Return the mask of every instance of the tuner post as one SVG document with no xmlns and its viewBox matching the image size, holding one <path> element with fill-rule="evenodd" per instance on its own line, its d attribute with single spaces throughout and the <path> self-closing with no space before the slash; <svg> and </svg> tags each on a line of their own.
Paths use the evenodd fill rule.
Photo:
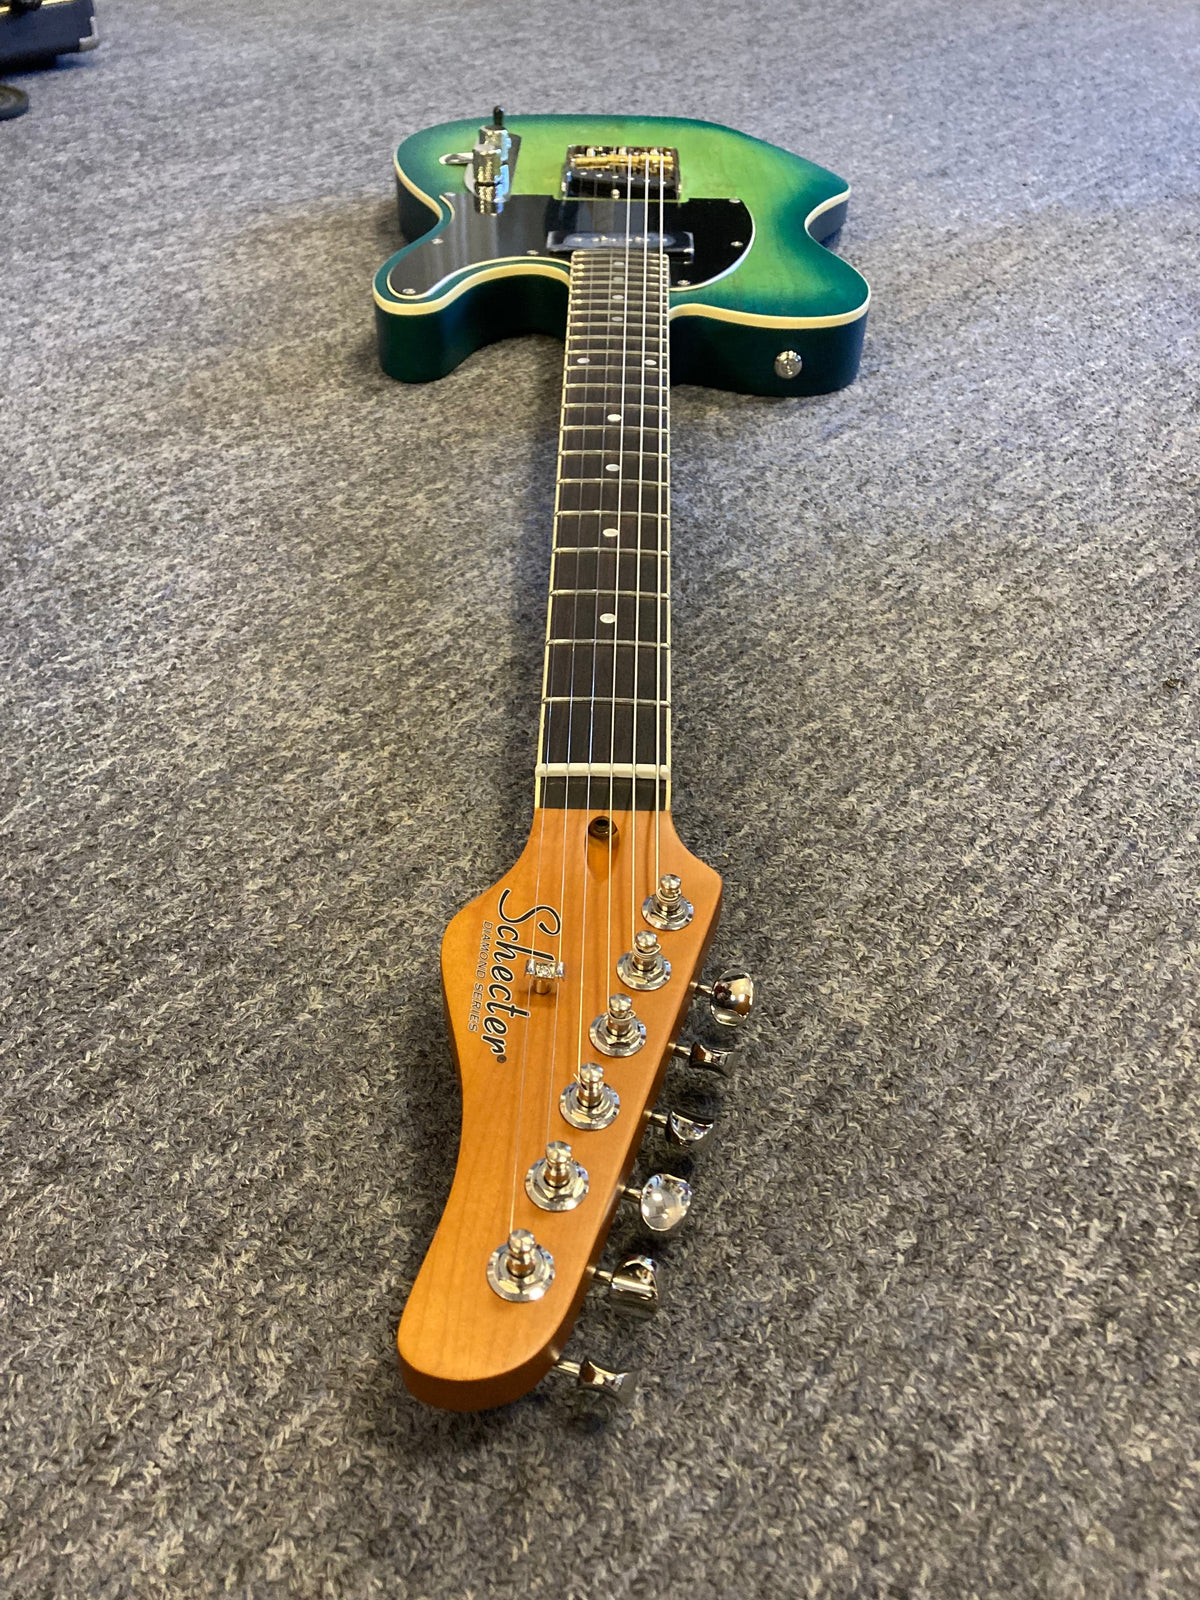
<svg viewBox="0 0 1200 1600">
<path fill-rule="evenodd" d="M 552 1255 L 537 1242 L 533 1233 L 526 1229 L 513 1229 L 503 1244 L 497 1247 L 489 1258 L 487 1272 L 488 1284 L 501 1299 L 520 1304 L 535 1301 L 544 1295 L 554 1280 L 554 1261 Z"/>
<path fill-rule="evenodd" d="M 657 934 L 649 930 L 642 930 L 635 934 L 632 950 L 624 954 L 617 963 L 617 975 L 626 986 L 636 990 L 647 991 L 660 988 L 670 979 L 672 965 L 664 958 Z"/>
<path fill-rule="evenodd" d="M 619 1113 L 620 1100 L 616 1091 L 606 1083 L 603 1066 L 592 1063 L 582 1063 L 578 1069 L 576 1079 L 565 1088 L 560 1098 L 560 1115 L 573 1127 L 587 1131 L 595 1131 L 609 1126 Z"/>
<path fill-rule="evenodd" d="M 647 1038 L 646 1025 L 636 1016 L 632 1000 L 625 994 L 612 994 L 609 998 L 607 1011 L 594 1019 L 589 1030 L 589 1036 L 596 1049 L 611 1057 L 627 1057 L 641 1049 Z"/>
<path fill-rule="evenodd" d="M 543 1210 L 555 1212 L 570 1210 L 579 1205 L 588 1192 L 589 1174 L 573 1157 L 571 1146 L 563 1141 L 552 1141 L 546 1145 L 545 1156 L 530 1168 L 525 1178 L 525 1190 L 530 1199 Z"/>
<path fill-rule="evenodd" d="M 644 919 L 652 927 L 660 930 L 677 931 L 691 922 L 694 914 L 694 905 L 683 896 L 681 880 L 676 874 L 666 873 L 660 877 L 657 890 L 643 902 L 642 912 Z"/>
</svg>

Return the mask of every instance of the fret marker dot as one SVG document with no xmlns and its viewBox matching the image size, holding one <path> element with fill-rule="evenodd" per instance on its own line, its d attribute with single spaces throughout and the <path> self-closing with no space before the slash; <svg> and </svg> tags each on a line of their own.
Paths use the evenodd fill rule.
<svg viewBox="0 0 1200 1600">
<path fill-rule="evenodd" d="M 602 531 L 604 537 L 614 539 L 619 537 L 619 530 L 616 528 L 605 528 Z"/>
<path fill-rule="evenodd" d="M 590 364 L 590 359 L 587 357 L 579 357 L 577 360 L 577 364 L 584 365 Z"/>
<path fill-rule="evenodd" d="M 619 464 L 615 463 L 606 464 L 605 470 L 611 473 L 615 473 L 619 471 Z"/>
<path fill-rule="evenodd" d="M 606 417 L 606 421 L 614 423 L 619 423 L 622 419 L 621 413 L 609 413 Z"/>
<path fill-rule="evenodd" d="M 655 358 L 647 358 L 645 362 L 645 366 L 652 367 L 656 365 Z"/>
<path fill-rule="evenodd" d="M 599 618 L 600 622 L 607 625 L 615 624 L 617 619 L 615 613 L 609 612 L 605 612 Z"/>
</svg>

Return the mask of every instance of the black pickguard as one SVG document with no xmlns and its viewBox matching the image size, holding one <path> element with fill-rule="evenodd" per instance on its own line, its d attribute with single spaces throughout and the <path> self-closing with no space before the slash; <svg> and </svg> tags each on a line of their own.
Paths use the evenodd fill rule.
<svg viewBox="0 0 1200 1600">
<path fill-rule="evenodd" d="M 659 205 L 596 200 L 524 195 L 510 196 L 499 216 L 481 214 L 469 196 L 446 195 L 441 198 L 452 209 L 449 220 L 423 236 L 398 259 L 387 280 L 395 295 L 426 296 L 443 280 L 467 267 L 492 260 L 525 256 L 564 259 L 571 253 L 571 235 L 600 234 L 622 240 L 649 227 L 652 238 L 659 233 Z M 693 199 L 662 206 L 662 231 L 666 236 L 672 286 L 700 285 L 722 275 L 735 265 L 751 244 L 753 223 L 749 210 L 741 200 Z"/>
</svg>

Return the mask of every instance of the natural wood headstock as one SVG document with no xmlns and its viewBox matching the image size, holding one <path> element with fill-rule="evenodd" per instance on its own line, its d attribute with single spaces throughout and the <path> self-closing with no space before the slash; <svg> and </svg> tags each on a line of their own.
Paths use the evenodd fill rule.
<svg viewBox="0 0 1200 1600">
<path fill-rule="evenodd" d="M 405 1382 L 418 1398 L 447 1409 L 476 1410 L 509 1402 L 532 1388 L 558 1360 L 590 1284 L 635 1160 L 718 920 L 721 879 L 680 844 L 668 812 L 545 809 L 536 811 L 529 843 L 511 872 L 452 919 L 442 945 L 442 970 L 450 1032 L 462 1087 L 462 1138 L 450 1197 L 399 1326 L 399 1351 Z M 622 985 L 615 964 L 647 926 L 641 904 L 666 872 L 678 875 L 695 912 L 686 927 L 658 933 L 672 976 L 661 988 L 637 992 Z M 513 1229 L 528 1228 L 553 1258 L 554 1278 L 540 1299 L 513 1304 L 488 1285 L 487 1261 Z M 526 1194 L 525 1176 L 554 1140 L 566 1140 L 588 1175 L 588 1193 L 573 1210 L 543 1210 Z M 582 1062 L 597 1062 L 620 1097 L 620 1113 L 603 1129 L 577 1130 L 564 1121 L 558 1101 Z M 604 1056 L 589 1040 L 589 1025 L 606 1009 L 609 995 L 627 992 L 647 1032 L 643 1047 L 623 1059 Z M 542 994 L 526 971 L 530 949 L 563 964 L 563 977 Z"/>
</svg>

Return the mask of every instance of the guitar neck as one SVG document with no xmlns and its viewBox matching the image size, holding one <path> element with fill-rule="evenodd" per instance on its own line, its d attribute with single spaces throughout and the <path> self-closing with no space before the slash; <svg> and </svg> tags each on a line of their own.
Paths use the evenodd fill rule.
<svg viewBox="0 0 1200 1600">
<path fill-rule="evenodd" d="M 572 257 L 535 803 L 550 808 L 668 809 L 670 804 L 670 607 L 668 263 L 661 249 L 577 250 Z"/>
</svg>

